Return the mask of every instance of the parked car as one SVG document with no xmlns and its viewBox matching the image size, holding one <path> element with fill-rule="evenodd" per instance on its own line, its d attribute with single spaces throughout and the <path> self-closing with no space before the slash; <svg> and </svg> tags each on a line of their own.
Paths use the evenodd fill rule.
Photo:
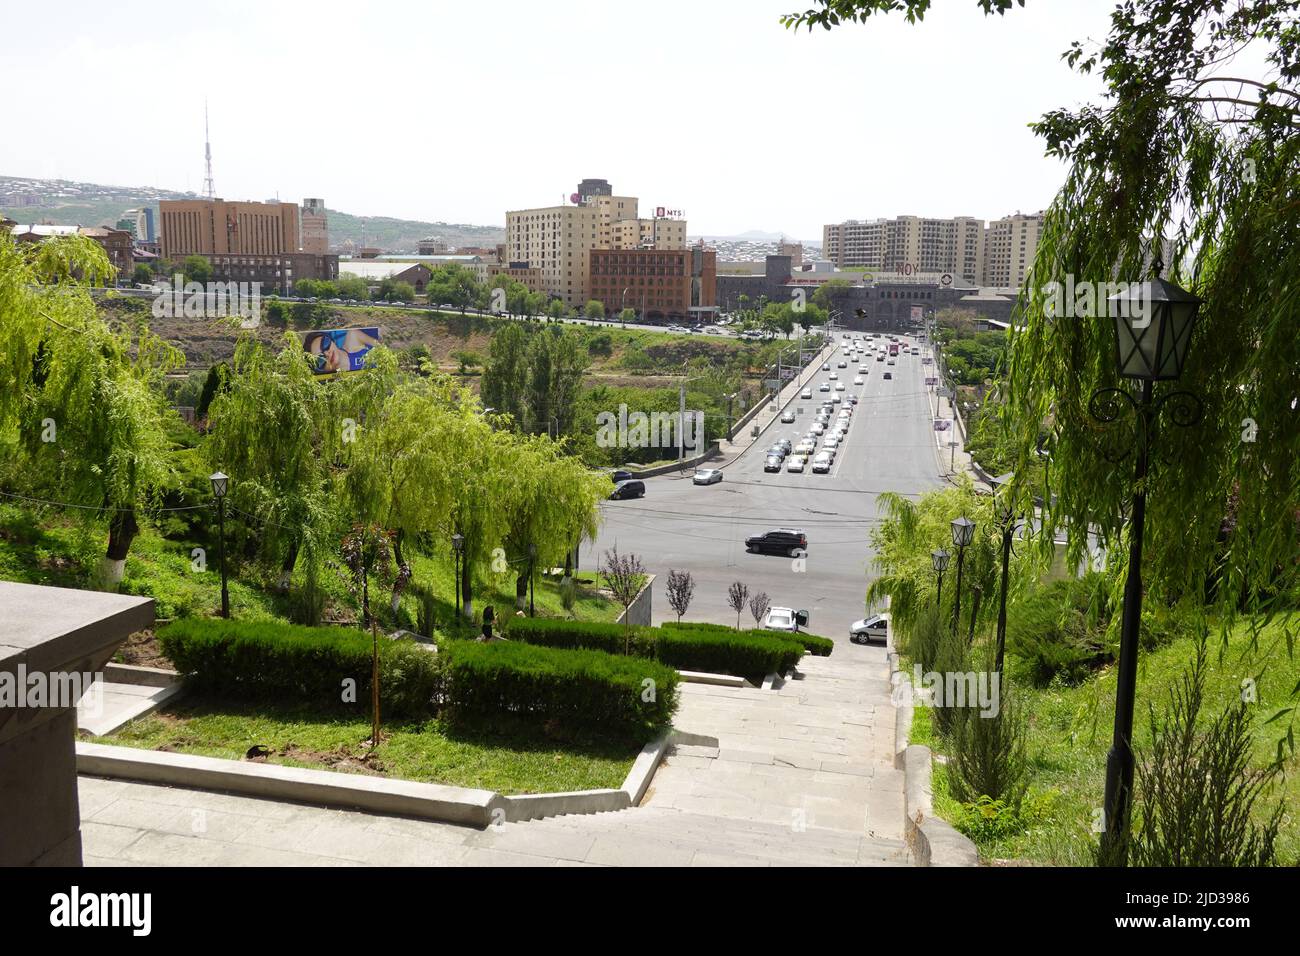
<svg viewBox="0 0 1300 956">
<path fill-rule="evenodd" d="M 747 551 L 793 557 L 807 551 L 808 543 L 806 534 L 802 529 L 788 528 L 776 528 L 759 535 L 748 537 L 745 542 Z"/>
<path fill-rule="evenodd" d="M 878 614 L 858 621 L 851 625 L 849 632 L 851 642 L 859 644 L 866 644 L 872 641 L 887 642 L 889 619 L 888 614 Z"/>
<path fill-rule="evenodd" d="M 693 484 L 700 485 L 719 483 L 723 480 L 723 473 L 720 469 L 714 468 L 698 469 L 694 472 L 693 480 Z"/>
<path fill-rule="evenodd" d="M 611 479 L 615 484 L 626 481 L 632 480 L 636 477 L 630 471 L 624 470 L 615 470 L 610 474 Z"/>
<path fill-rule="evenodd" d="M 619 500 L 644 497 L 645 493 L 645 487 L 644 482 L 637 480 L 628 480 L 617 483 L 610 497 L 610 500 Z"/>
<path fill-rule="evenodd" d="M 771 607 L 764 622 L 765 629 L 787 632 L 797 632 L 801 626 L 806 626 L 808 619 L 807 611 L 799 611 L 786 607 Z"/>
</svg>

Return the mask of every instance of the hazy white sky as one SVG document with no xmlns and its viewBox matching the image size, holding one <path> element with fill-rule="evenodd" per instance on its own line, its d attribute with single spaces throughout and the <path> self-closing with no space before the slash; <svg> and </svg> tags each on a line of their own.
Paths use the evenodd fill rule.
<svg viewBox="0 0 1300 956">
<path fill-rule="evenodd" d="M 756 228 L 819 240 L 823 222 L 906 214 L 991 217 L 1045 207 L 1064 176 L 1026 126 L 1049 109 L 1097 98 L 1098 80 L 1072 75 L 1058 57 L 1074 38 L 1103 39 L 1114 0 L 1035 0 L 1002 18 L 983 18 L 973 0 L 938 0 L 924 23 L 912 27 L 896 15 L 831 31 L 791 33 L 778 24 L 778 15 L 811 5 L 805 0 L 493 0 L 383 0 L 348 4 L 270 0 L 20 3 L 4 0 L 2 64 L 8 77 L 28 80 L 0 100 L 0 174 L 200 190 L 203 177 L 203 100 L 208 97 L 217 194 L 233 199 L 324 197 L 330 207 L 354 214 L 503 225 L 505 209 L 556 203 L 584 177 L 607 178 L 618 193 L 685 210 L 691 234 L 732 234 Z"/>
</svg>

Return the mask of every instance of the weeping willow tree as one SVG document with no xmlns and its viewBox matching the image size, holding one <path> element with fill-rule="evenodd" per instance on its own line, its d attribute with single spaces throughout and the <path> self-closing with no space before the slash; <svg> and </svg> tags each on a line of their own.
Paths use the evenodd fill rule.
<svg viewBox="0 0 1300 956">
<path fill-rule="evenodd" d="M 1192 392 L 1204 406 L 1204 417 L 1192 428 L 1171 427 L 1170 414 L 1157 419 L 1147 491 L 1144 577 L 1153 598 L 1213 603 L 1226 633 L 1243 612 L 1250 621 L 1255 651 L 1263 624 L 1282 614 L 1279 640 L 1292 648 L 1300 591 L 1300 177 L 1300 1 L 1128 0 L 1115 6 L 1105 42 L 1095 48 L 1076 41 L 1062 55 L 1069 68 L 1104 79 L 1102 102 L 1046 114 L 1033 127 L 1051 155 L 1067 163 L 1066 181 L 1045 215 L 1037 255 L 1023 290 L 1002 391 L 1001 426 L 1014 449 L 1017 475 L 1030 474 L 1044 421 L 1052 425 L 1045 520 L 1069 531 L 1070 558 L 1084 556 L 1087 528 L 1101 536 L 1118 597 L 1127 568 L 1127 510 L 1135 490 L 1131 460 L 1113 463 L 1100 453 L 1116 439 L 1089 414 L 1089 399 L 1097 389 L 1118 387 L 1112 321 L 1103 314 L 1065 317 L 1047 293 L 1052 284 L 1134 282 L 1149 278 L 1161 257 L 1177 282 L 1203 299 L 1181 380 L 1156 386 L 1156 400 L 1176 389 Z M 918 22 L 929 9 L 929 0 L 824 0 L 811 10 L 784 18 L 786 25 L 830 28 L 897 10 Z M 1011 0 L 977 0 L 986 14 L 1011 11 Z M 1030 490 L 1022 479 L 1015 490 L 1027 500 Z M 1162 239 L 1172 243 L 1172 255 L 1161 256 Z"/>
<path fill-rule="evenodd" d="M 74 507 L 84 519 L 107 522 L 108 542 L 98 575 L 101 586 L 114 587 L 121 581 L 130 547 L 140 528 L 140 519 L 173 476 L 166 426 L 168 411 L 162 388 L 164 374 L 182 364 L 182 355 L 141 325 L 109 324 L 99 314 L 89 294 L 89 285 L 112 277 L 113 271 L 101 246 L 84 236 L 60 236 L 34 244 L 16 244 L 8 232 L 0 229 L 0 342 L 0 446 L 7 448 L 11 482 Z"/>
</svg>

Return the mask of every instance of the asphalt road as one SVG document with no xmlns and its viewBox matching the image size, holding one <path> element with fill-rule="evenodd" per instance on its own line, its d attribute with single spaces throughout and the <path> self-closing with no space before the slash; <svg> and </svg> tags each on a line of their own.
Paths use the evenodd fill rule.
<svg viewBox="0 0 1300 956">
<path fill-rule="evenodd" d="M 656 578 L 652 591 L 655 623 L 675 618 L 667 600 L 666 580 L 669 569 L 690 570 L 697 586 L 687 619 L 735 624 L 737 618 L 726 602 L 730 583 L 743 580 L 752 592 L 765 591 L 773 604 L 810 611 L 808 631 L 848 644 L 848 626 L 865 614 L 864 592 L 872 572 L 869 532 L 880 520 L 876 497 L 887 490 L 914 497 L 941 484 L 921 356 L 900 355 L 893 367 L 869 354 L 850 359 L 848 369 L 832 367 L 846 387 L 843 397 L 855 392 L 860 399 L 831 474 L 764 473 L 766 451 L 778 438 L 802 439 L 826 395 L 817 388 L 830 374 L 819 369 L 810 379 L 812 399 L 796 399 L 788 406 L 798 412 L 794 425 L 775 420 L 741 457 L 725 466 L 722 483 L 696 487 L 688 475 L 647 478 L 645 498 L 604 503 L 604 524 L 596 544 L 586 544 L 581 554 L 582 568 L 593 569 L 608 548 L 636 553 Z M 779 526 L 804 529 L 809 543 L 806 561 L 746 553 L 744 538 Z M 859 362 L 869 367 L 863 386 L 853 386 Z M 753 618 L 746 609 L 741 625 L 753 627 Z"/>
</svg>

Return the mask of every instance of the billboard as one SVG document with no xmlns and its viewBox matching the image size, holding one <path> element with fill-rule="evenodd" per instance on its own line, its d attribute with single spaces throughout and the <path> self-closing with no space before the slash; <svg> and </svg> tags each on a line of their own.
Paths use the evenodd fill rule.
<svg viewBox="0 0 1300 956">
<path fill-rule="evenodd" d="M 304 349 L 314 374 L 319 377 L 328 377 L 363 370 L 369 350 L 380 342 L 380 329 L 376 327 L 311 331 L 304 334 Z"/>
<path fill-rule="evenodd" d="M 911 319 L 915 320 L 919 320 L 923 318 L 922 306 L 911 306 Z"/>
</svg>

